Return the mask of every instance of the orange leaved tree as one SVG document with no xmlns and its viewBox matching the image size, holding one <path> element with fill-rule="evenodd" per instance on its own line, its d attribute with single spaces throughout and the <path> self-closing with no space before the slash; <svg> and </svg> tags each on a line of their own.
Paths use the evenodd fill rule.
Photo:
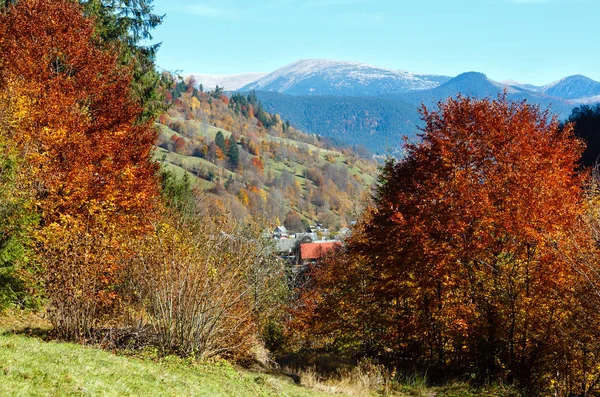
<svg viewBox="0 0 600 397">
<path fill-rule="evenodd" d="M 152 146 L 156 137 L 151 121 L 138 123 L 142 110 L 132 97 L 131 89 L 132 69 L 119 64 L 117 49 L 106 48 L 94 33 L 94 21 L 84 17 L 78 3 L 66 0 L 21 0 L 0 14 L 0 91 L 11 82 L 28 101 L 27 114 L 14 128 L 4 132 L 20 149 L 28 166 L 22 177 L 29 179 L 34 190 L 42 227 L 37 240 L 37 250 L 41 254 L 51 316 L 56 325 L 69 336 L 82 335 L 88 332 L 101 311 L 112 307 L 117 300 L 115 286 L 121 250 L 118 235 L 143 233 L 145 229 L 143 216 L 153 211 L 157 198 L 156 166 L 151 159 Z M 78 308 L 82 309 L 67 319 L 63 308 Z"/>
<path fill-rule="evenodd" d="M 295 324 L 312 333 L 332 337 L 348 346 L 350 342 L 358 343 L 363 352 L 387 358 L 399 366 L 428 368 L 430 376 L 472 375 L 481 380 L 515 383 L 537 390 L 551 386 L 550 380 L 567 371 L 564 358 L 571 342 L 568 336 L 574 328 L 572 313 L 580 308 L 577 291 L 583 279 L 557 251 L 560 240 L 575 233 L 580 210 L 582 177 L 577 174 L 577 164 L 583 145 L 575 139 L 570 126 L 561 129 L 556 118 L 525 102 L 510 102 L 502 95 L 496 100 L 459 97 L 439 104 L 434 112 L 422 106 L 421 112 L 425 125 L 419 144 L 406 144 L 406 157 L 398 161 L 389 160 L 383 169 L 374 204 L 350 240 L 345 257 L 332 259 L 313 270 L 312 288 L 304 294 L 303 309 L 298 310 Z M 350 312 L 359 315 L 362 321 L 344 321 Z M 339 327 L 331 329 L 332 320 Z"/>
</svg>

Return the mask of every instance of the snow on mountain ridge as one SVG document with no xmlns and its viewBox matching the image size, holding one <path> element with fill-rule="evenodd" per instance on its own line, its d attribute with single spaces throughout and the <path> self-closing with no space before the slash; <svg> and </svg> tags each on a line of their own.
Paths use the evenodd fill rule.
<svg viewBox="0 0 600 397">
<path fill-rule="evenodd" d="M 386 68 L 382 68 L 367 64 L 355 62 L 338 61 L 330 60 L 316 59 L 314 60 L 299 60 L 270 74 L 264 79 L 262 79 L 261 84 L 267 84 L 284 75 L 292 74 L 300 78 L 304 78 L 318 73 L 322 73 L 332 77 L 336 77 L 345 72 L 348 76 L 365 79 L 366 78 L 381 79 L 391 77 L 414 80 L 418 80 L 420 76 L 434 76 L 431 75 L 409 72 Z"/>
<path fill-rule="evenodd" d="M 322 59 L 309 59 L 294 62 L 275 71 L 243 88 L 245 90 L 259 90 L 276 91 L 282 93 L 295 90 L 292 94 L 310 94 L 317 91 L 322 94 L 340 93 L 344 95 L 350 95 L 354 93 L 371 94 L 385 94 L 387 90 L 403 92 L 433 88 L 438 86 L 441 81 L 446 81 L 450 77 L 416 73 L 378 67 L 362 63 L 337 61 Z"/>
<path fill-rule="evenodd" d="M 363 63 L 320 59 L 305 59 L 296 61 L 270 73 L 249 73 L 228 75 L 189 74 L 185 77 L 192 76 L 207 89 L 213 89 L 217 85 L 228 91 L 248 91 L 252 90 L 277 92 L 292 95 L 371 96 L 404 94 L 412 92 L 434 89 L 454 79 L 446 76 L 418 73 L 379 67 Z M 534 93 L 567 101 L 578 101 L 584 103 L 595 101 L 600 94 L 600 83 L 581 75 L 567 77 L 543 86 L 537 86 L 513 80 L 498 82 L 486 78 L 488 82 L 501 89 L 507 89 L 509 93 Z M 466 84 L 484 84 L 483 75 Z M 458 76 L 467 77 L 472 79 L 476 76 L 467 73 Z"/>
<path fill-rule="evenodd" d="M 202 84 L 205 89 L 214 89 L 217 85 L 227 91 L 235 91 L 245 86 L 254 82 L 267 75 L 267 73 L 249 73 L 226 75 L 220 75 L 200 74 L 192 73 L 184 76 L 185 80 L 191 76 L 195 78 L 197 86 Z"/>
<path fill-rule="evenodd" d="M 584 99 L 585 98 L 600 96 L 600 83 L 585 76 L 581 75 L 572 75 L 574 76 L 569 76 L 541 87 L 541 92 L 550 96 L 559 97 L 566 100 Z"/>
</svg>

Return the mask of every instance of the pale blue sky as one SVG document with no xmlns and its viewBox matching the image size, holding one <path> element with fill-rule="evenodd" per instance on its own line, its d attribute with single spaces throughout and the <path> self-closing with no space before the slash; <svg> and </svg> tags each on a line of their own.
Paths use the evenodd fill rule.
<svg viewBox="0 0 600 397">
<path fill-rule="evenodd" d="M 569 75 L 583 74 L 600 82 L 600 0 L 285 0 L 155 0 L 155 12 L 167 15 L 164 24 L 154 32 L 154 39 L 163 43 L 157 60 L 160 67 L 174 71 L 214 74 L 228 74 L 250 72 L 270 72 L 298 59 L 319 58 L 362 62 L 396 69 L 453 76 L 466 71 L 479 71 L 496 80 L 512 79 L 538 85 L 545 84 Z"/>
</svg>

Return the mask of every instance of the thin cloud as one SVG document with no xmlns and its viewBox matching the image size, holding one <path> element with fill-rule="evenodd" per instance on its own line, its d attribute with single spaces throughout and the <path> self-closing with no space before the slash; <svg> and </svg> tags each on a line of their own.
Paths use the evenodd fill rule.
<svg viewBox="0 0 600 397">
<path fill-rule="evenodd" d="M 549 3 L 570 4 L 589 3 L 594 2 L 599 0 L 504 0 L 505 3 L 520 4 L 547 4 Z"/>
<path fill-rule="evenodd" d="M 262 4 L 269 8 L 278 8 L 286 6 L 293 6 L 311 8 L 340 7 L 355 5 L 367 3 L 371 3 L 378 0 L 267 0 Z"/>
</svg>

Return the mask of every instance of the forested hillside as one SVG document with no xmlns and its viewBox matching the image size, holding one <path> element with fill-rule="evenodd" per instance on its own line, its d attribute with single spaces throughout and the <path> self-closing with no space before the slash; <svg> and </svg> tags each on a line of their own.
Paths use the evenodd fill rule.
<svg viewBox="0 0 600 397">
<path fill-rule="evenodd" d="M 287 93 L 257 91 L 257 95 L 268 111 L 278 113 L 305 131 L 332 139 L 340 145 L 363 146 L 377 154 L 384 154 L 390 151 L 395 155 L 400 154 L 398 148 L 402 145 L 403 135 L 414 141 L 422 124 L 418 111 L 421 105 L 433 106 L 438 102 L 457 95 L 470 96 L 481 99 L 489 97 L 493 98 L 506 91 L 510 99 L 519 101 L 524 100 L 550 109 L 564 119 L 568 116 L 573 108 L 580 103 L 593 103 L 599 100 L 595 97 L 572 100 L 559 96 L 558 92 L 575 92 L 579 95 L 590 95 L 596 93 L 594 83 L 586 80 L 580 84 L 571 84 L 564 87 L 564 83 L 557 83 L 554 90 L 543 91 L 546 87 L 513 86 L 491 80 L 484 73 L 468 72 L 459 75 L 432 88 L 418 89 L 400 93 L 390 90 L 384 94 L 366 96 L 362 95 L 351 96 L 345 95 L 287 95 Z M 564 79 L 568 82 L 574 79 Z"/>
<path fill-rule="evenodd" d="M 186 171 L 191 183 L 214 200 L 215 206 L 228 211 L 235 219 L 244 219 L 249 216 L 262 219 L 273 224 L 284 224 L 294 231 L 304 231 L 308 225 L 318 222 L 334 230 L 346 226 L 356 218 L 376 171 L 376 163 L 359 157 L 352 150 L 336 150 L 328 141 L 300 132 L 278 116 L 267 113 L 254 95 L 234 94 L 230 99 L 219 90 L 203 92 L 196 89 L 193 82 L 174 81 L 168 95 L 169 111 L 158 118 L 160 132 L 155 156 L 177 175 L 183 176 Z"/>
</svg>

